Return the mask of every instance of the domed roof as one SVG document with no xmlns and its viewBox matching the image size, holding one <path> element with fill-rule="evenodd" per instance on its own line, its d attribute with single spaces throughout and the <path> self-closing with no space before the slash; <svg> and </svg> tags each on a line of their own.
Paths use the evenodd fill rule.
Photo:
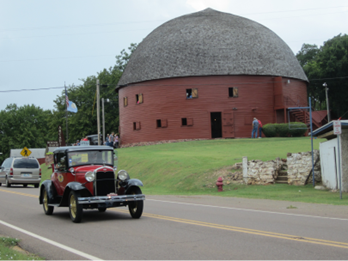
<svg viewBox="0 0 348 261">
<path fill-rule="evenodd" d="M 280 76 L 309 81 L 292 51 L 286 43 L 272 31 L 260 24 L 248 19 L 208 8 L 202 11 L 179 17 L 165 23 L 154 30 L 141 42 L 133 53 L 118 84 L 119 87 L 127 84 L 157 79 L 192 76 L 231 75 L 251 75 Z"/>
</svg>

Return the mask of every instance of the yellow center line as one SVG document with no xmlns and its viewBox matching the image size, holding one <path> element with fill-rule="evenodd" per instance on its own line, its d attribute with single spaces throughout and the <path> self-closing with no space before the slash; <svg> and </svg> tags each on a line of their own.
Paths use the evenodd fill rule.
<svg viewBox="0 0 348 261">
<path fill-rule="evenodd" d="M 194 225 L 202 226 L 211 228 L 220 229 L 231 231 L 251 234 L 282 239 L 290 240 L 299 242 L 303 242 L 323 245 L 344 248 L 348 249 L 348 243 L 320 239 L 314 238 L 304 237 L 286 234 L 277 233 L 273 232 L 257 230 L 253 229 L 238 227 L 231 226 L 218 224 L 186 219 L 178 218 L 147 213 L 143 213 L 143 216 L 153 218 L 169 221 L 187 224 Z M 128 213 L 128 210 L 114 209 L 112 210 L 124 213 Z"/>
<path fill-rule="evenodd" d="M 263 236 L 283 239 L 301 242 L 330 246 L 348 249 L 348 243 L 320 239 L 314 238 L 304 237 L 292 235 L 259 230 L 232 226 L 218 224 L 199 221 L 179 218 L 172 217 L 155 214 L 143 213 L 142 215 L 146 217 L 175 222 L 206 227 L 225 230 L 230 231 L 250 234 Z M 38 196 L 19 192 L 0 189 L 0 191 L 10 193 L 31 197 L 38 198 Z M 113 211 L 124 213 L 128 213 L 128 210 L 116 209 L 110 209 Z"/>
</svg>

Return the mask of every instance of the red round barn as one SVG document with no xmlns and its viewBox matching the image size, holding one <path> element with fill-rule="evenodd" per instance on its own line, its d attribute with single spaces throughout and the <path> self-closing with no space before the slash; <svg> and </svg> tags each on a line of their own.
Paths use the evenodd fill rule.
<svg viewBox="0 0 348 261">
<path fill-rule="evenodd" d="M 260 24 L 245 18 L 209 9 L 179 17 L 165 23 L 153 31 L 141 42 L 133 53 L 116 88 L 119 97 L 120 133 L 123 145 L 142 142 L 152 142 L 164 140 L 251 137 L 251 124 L 254 117 L 261 120 L 263 124 L 287 122 L 287 107 L 307 106 L 307 78 L 293 53 L 286 43 L 273 32 Z"/>
</svg>

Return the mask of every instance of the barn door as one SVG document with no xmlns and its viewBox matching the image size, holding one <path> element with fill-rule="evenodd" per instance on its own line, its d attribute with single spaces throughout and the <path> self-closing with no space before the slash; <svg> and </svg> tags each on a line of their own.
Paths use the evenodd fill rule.
<svg viewBox="0 0 348 261">
<path fill-rule="evenodd" d="M 234 123 L 233 110 L 227 110 L 223 111 L 222 119 L 223 131 L 223 138 L 234 138 Z"/>
</svg>

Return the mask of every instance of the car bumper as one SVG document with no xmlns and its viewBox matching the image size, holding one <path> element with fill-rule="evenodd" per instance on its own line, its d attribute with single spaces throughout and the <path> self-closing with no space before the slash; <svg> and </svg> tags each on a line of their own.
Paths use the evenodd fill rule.
<svg viewBox="0 0 348 261">
<path fill-rule="evenodd" d="M 8 180 L 10 184 L 39 184 L 41 180 L 41 178 L 9 178 Z"/>
<path fill-rule="evenodd" d="M 124 205 L 120 203 L 122 203 L 126 202 L 141 201 L 145 200 L 145 195 L 141 194 L 136 194 L 134 195 L 125 195 L 105 196 L 83 197 L 79 197 L 78 199 L 78 203 L 81 204 L 106 204 L 107 206 Z"/>
</svg>

